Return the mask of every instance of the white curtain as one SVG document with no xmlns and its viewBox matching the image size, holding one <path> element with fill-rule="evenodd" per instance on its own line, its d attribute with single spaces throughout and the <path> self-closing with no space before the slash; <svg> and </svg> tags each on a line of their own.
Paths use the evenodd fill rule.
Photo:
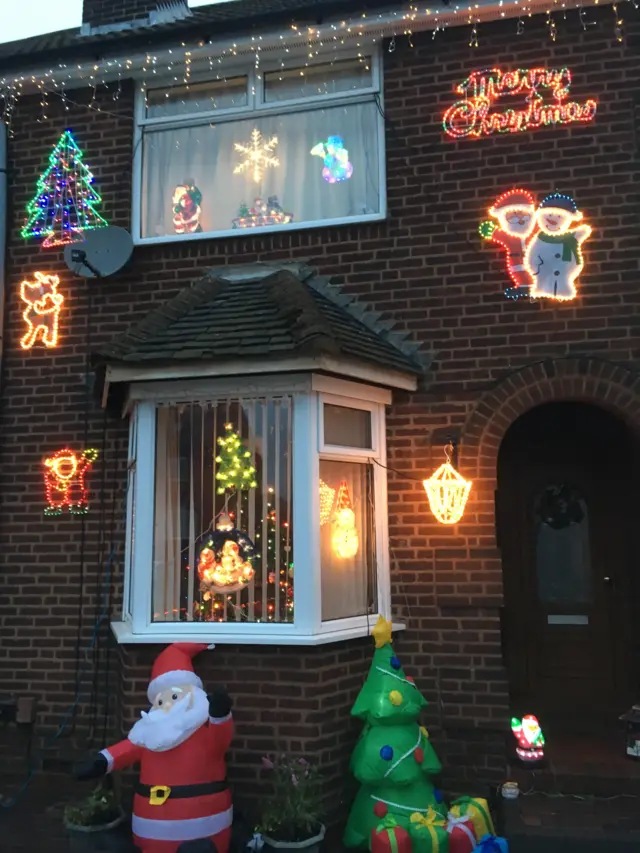
<svg viewBox="0 0 640 853">
<path fill-rule="evenodd" d="M 335 491 L 333 513 L 329 521 L 321 526 L 321 556 L 322 620 L 326 621 L 367 614 L 375 598 L 374 564 L 375 558 L 375 541 L 373 501 L 370 485 L 370 466 L 366 464 L 320 460 L 320 480 Z M 333 524 L 341 483 L 346 483 L 355 517 L 355 526 L 359 541 L 357 553 L 352 557 L 339 557 L 332 544 Z"/>
<path fill-rule="evenodd" d="M 153 579 L 153 621 L 180 621 L 181 563 L 180 485 L 179 414 L 175 407 L 159 407 L 157 413 L 156 464 L 154 538 Z"/>
<path fill-rule="evenodd" d="M 141 199 L 143 236 L 150 237 L 174 234 L 172 200 L 175 187 L 188 180 L 193 182 L 202 194 L 201 226 L 207 232 L 230 230 L 243 202 L 250 208 L 257 197 L 264 199 L 276 195 L 284 211 L 292 214 L 295 222 L 311 222 L 379 212 L 379 167 L 378 112 L 376 104 L 371 102 L 280 115 L 273 115 L 178 129 L 146 131 L 144 139 Z M 261 182 L 255 183 L 250 168 L 241 174 L 234 174 L 234 169 L 246 156 L 234 150 L 234 142 L 249 146 L 253 129 L 260 130 L 264 143 L 276 136 L 279 142 L 272 150 L 280 165 L 265 169 Z M 329 136 L 341 136 L 353 167 L 353 177 L 341 183 L 330 184 L 322 178 L 323 159 L 310 153 L 317 143 L 326 141 Z"/>
</svg>

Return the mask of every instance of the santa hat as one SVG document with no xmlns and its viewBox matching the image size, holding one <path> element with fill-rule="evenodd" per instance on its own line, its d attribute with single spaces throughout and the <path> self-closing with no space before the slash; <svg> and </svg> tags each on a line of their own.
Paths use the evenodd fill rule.
<svg viewBox="0 0 640 853">
<path fill-rule="evenodd" d="M 499 197 L 493 205 L 490 212 L 496 211 L 504 208 L 518 206 L 532 206 L 536 203 L 533 197 L 528 191 L 519 189 L 512 189 Z"/>
<path fill-rule="evenodd" d="M 541 201 L 540 208 L 551 208 L 564 210 L 573 214 L 579 213 L 578 212 L 577 206 L 573 198 L 565 194 L 556 192 L 548 195 Z"/>
<path fill-rule="evenodd" d="M 174 643 L 163 650 L 157 657 L 153 667 L 147 693 L 148 699 L 152 703 L 159 692 L 175 686 L 188 685 L 202 688 L 203 684 L 200 678 L 195 674 L 191 660 L 200 652 L 214 647 L 205 643 Z"/>
<path fill-rule="evenodd" d="M 352 509 L 352 504 L 348 487 L 347 481 L 343 480 L 340 484 L 336 504 L 336 511 L 338 512 L 344 509 Z"/>
</svg>

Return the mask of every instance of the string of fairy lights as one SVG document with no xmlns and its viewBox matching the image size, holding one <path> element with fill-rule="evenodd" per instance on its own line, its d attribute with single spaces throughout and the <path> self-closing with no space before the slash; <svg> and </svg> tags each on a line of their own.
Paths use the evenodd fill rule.
<svg viewBox="0 0 640 853">
<path fill-rule="evenodd" d="M 280 67 L 307 67 L 319 61 L 334 62 L 345 47 L 354 47 L 361 62 L 368 62 L 367 47 L 385 37 L 389 37 L 388 52 L 396 51 L 397 38 L 404 37 L 409 47 L 413 47 L 412 35 L 418 31 L 430 31 L 433 38 L 448 28 L 467 25 L 469 29 L 469 46 L 474 49 L 480 46 L 480 23 L 486 19 L 515 18 L 516 36 L 524 35 L 526 19 L 545 12 L 547 36 L 554 43 L 558 37 L 558 19 L 567 20 L 568 12 L 577 11 L 580 26 L 585 31 L 597 22 L 590 20 L 582 0 L 573 4 L 563 0 L 546 3 L 542 0 L 503 0 L 473 3 L 467 6 L 454 4 L 450 0 L 442 7 L 421 9 L 413 3 L 405 10 L 373 14 L 363 13 L 356 18 L 313 27 L 293 24 L 276 36 L 258 35 L 222 46 L 210 40 L 200 40 L 191 44 L 186 42 L 161 52 L 126 58 L 112 58 L 84 63 L 62 63 L 37 73 L 0 77 L 0 119 L 11 129 L 13 116 L 22 95 L 39 93 L 41 112 L 38 122 L 46 120 L 51 97 L 58 98 L 67 112 L 73 106 L 83 106 L 93 111 L 126 117 L 106 108 L 98 97 L 100 88 L 107 87 L 115 106 L 120 99 L 124 80 L 136 77 L 145 98 L 155 79 L 164 84 L 190 86 L 196 70 L 203 67 L 222 81 L 226 78 L 225 70 L 240 57 L 248 55 L 259 70 L 264 52 L 276 48 L 280 54 Z M 613 37 L 621 44 L 625 39 L 623 4 L 631 4 L 637 11 L 640 0 L 624 0 L 611 3 L 613 21 Z M 66 94 L 70 88 L 76 89 L 83 83 L 91 89 L 91 97 L 88 103 L 80 104 Z M 301 66 L 300 47 L 307 50 Z"/>
</svg>

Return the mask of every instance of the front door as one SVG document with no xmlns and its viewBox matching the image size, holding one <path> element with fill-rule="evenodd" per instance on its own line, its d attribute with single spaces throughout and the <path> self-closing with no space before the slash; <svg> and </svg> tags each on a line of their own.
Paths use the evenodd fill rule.
<svg viewBox="0 0 640 853">
<path fill-rule="evenodd" d="M 548 423 L 541 429 L 539 411 L 529 431 L 520 427 L 520 441 L 506 441 L 498 494 L 499 533 L 505 584 L 505 653 L 508 663 L 514 713 L 533 713 L 556 724 L 588 727 L 614 720 L 633 699 L 630 666 L 631 639 L 628 632 L 631 499 L 630 467 L 619 466 L 621 437 L 602 433 L 601 416 L 612 417 L 596 409 L 595 424 L 571 417 L 570 403 L 558 406 L 554 429 L 554 406 L 545 406 Z"/>
</svg>

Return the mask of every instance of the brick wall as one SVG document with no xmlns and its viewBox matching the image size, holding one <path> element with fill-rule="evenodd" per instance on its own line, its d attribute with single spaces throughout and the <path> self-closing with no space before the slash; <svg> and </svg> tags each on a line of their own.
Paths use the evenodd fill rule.
<svg viewBox="0 0 640 853">
<path fill-rule="evenodd" d="M 389 220 L 382 223 L 281 234 L 137 248 L 130 268 L 113 279 L 86 284 L 67 275 L 58 251 L 43 252 L 18 237 L 23 211 L 51 146 L 64 126 L 72 126 L 97 179 L 109 221 L 128 227 L 131 183 L 132 87 L 115 103 L 110 92 L 99 91 L 100 114 L 89 110 L 90 90 L 75 91 L 69 112 L 52 102 L 43 121 L 38 99 L 20 101 L 10 148 L 11 224 L 0 449 L 0 548 L 5 557 L 0 575 L 0 676 L 6 689 L 42 699 L 41 729 L 51 733 L 74 698 L 78 594 L 83 580 L 83 641 L 88 639 L 96 605 L 101 558 L 114 540 L 117 550 L 112 608 L 117 615 L 121 592 L 123 490 L 126 476 L 127 423 L 105 418 L 83 385 L 87 335 L 96 347 L 190 283 L 207 264 L 307 258 L 351 292 L 398 321 L 436 355 L 431 379 L 416 394 L 397 394 L 389 415 L 389 465 L 419 481 L 441 461 L 441 446 L 448 434 L 462 433 L 461 467 L 474 473 L 475 488 L 463 523 L 454 529 L 439 527 L 430 516 L 421 484 L 390 474 L 389 503 L 394 609 L 409 625 L 396 647 L 431 703 L 429 726 L 453 788 L 502 777 L 508 696 L 500 642 L 501 568 L 494 532 L 495 450 L 516 409 L 508 397 L 486 397 L 510 375 L 514 393 L 523 386 L 517 372 L 528 365 L 563 358 L 579 377 L 587 353 L 595 366 L 609 360 L 633 365 L 638 356 L 637 188 L 640 176 L 633 108 L 640 72 L 632 46 L 615 42 L 611 9 L 587 13 L 597 24 L 584 31 L 573 11 L 559 25 L 557 42 L 550 42 L 543 18 L 527 19 L 524 34 L 518 37 L 514 20 L 481 26 L 479 48 L 469 49 L 467 28 L 413 37 L 413 48 L 402 38 L 393 54 L 385 50 L 385 110 L 387 121 Z M 261 753 L 273 742 L 321 755 L 334 805 L 348 798 L 344 784 L 348 756 L 358 729 L 346 714 L 369 665 L 370 647 L 365 640 L 314 649 L 220 647 L 201 663 L 203 678 L 227 682 L 237 701 L 238 732 L 231 768 L 241 800 L 252 793 Z M 559 189 L 572 193 L 595 227 L 578 301 L 564 305 L 505 301 L 503 261 L 498 252 L 480 245 L 476 228 L 489 203 L 502 191 L 519 183 L 541 195 Z M 601 102 L 594 125 L 459 142 L 443 138 L 439 117 L 453 99 L 453 88 L 474 68 L 545 65 L 571 65 L 576 101 L 595 95 Z M 67 443 L 77 447 L 89 442 L 105 450 L 104 496 L 85 523 L 73 519 L 43 520 L 40 465 L 43 454 Z M 25 353 L 18 347 L 21 319 L 17 287 L 22 275 L 40 267 L 61 272 L 68 313 L 60 349 Z M 118 648 L 111 656 L 119 700 L 112 716 L 112 730 L 125 730 L 145 702 L 145 688 L 155 647 Z M 83 701 L 74 738 L 60 744 L 86 748 L 88 701 Z M 543 399 L 549 376 L 542 370 L 532 375 Z M 485 430 L 487 411 L 499 421 Z M 609 393 L 594 379 L 594 395 Z M 555 395 L 570 387 L 560 378 Z"/>
<path fill-rule="evenodd" d="M 149 12 L 155 11 L 158 7 L 158 0 L 83 0 L 83 22 L 96 26 L 117 23 L 146 17 Z"/>
</svg>

